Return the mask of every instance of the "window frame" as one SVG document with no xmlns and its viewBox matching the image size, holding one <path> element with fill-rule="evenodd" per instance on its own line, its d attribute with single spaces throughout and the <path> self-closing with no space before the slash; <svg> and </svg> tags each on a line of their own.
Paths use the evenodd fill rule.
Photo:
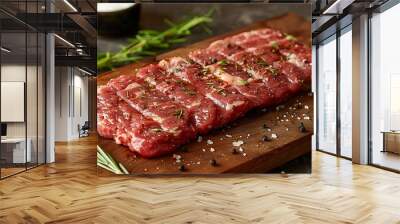
<svg viewBox="0 0 400 224">
<path fill-rule="evenodd" d="M 379 168 L 385 170 L 397 173 L 400 173 L 400 170 L 395 169 L 375 163 L 373 161 L 373 144 L 372 115 L 373 117 L 372 108 L 372 92 L 373 94 L 372 81 L 373 70 L 372 63 L 372 47 L 373 43 L 372 32 L 372 20 L 374 14 L 379 14 L 383 13 L 388 10 L 397 5 L 400 4 L 400 0 L 389 0 L 381 5 L 368 11 L 367 10 L 368 16 L 368 29 L 367 33 L 368 45 L 367 64 L 368 66 L 367 70 L 368 86 L 368 109 L 367 113 L 368 119 L 368 155 L 367 159 L 368 165 Z"/>
<path fill-rule="evenodd" d="M 333 36 L 336 35 L 332 41 L 336 41 L 336 62 L 335 60 L 336 66 L 336 149 L 335 153 L 330 152 L 320 148 L 319 145 L 319 133 L 318 122 L 316 125 L 316 139 L 315 137 L 316 145 L 316 150 L 321 152 L 349 160 L 352 160 L 352 158 L 342 155 L 341 151 L 341 129 L 340 106 L 341 101 L 340 92 L 341 71 L 340 62 L 340 37 L 348 32 L 352 32 L 352 28 L 348 28 L 352 26 L 352 21 L 341 28 L 337 27 L 336 32 L 321 40 L 319 40 L 315 47 L 316 51 L 316 76 L 315 74 L 316 80 L 316 95 L 315 100 L 317 100 L 316 107 L 316 122 L 320 121 L 319 120 L 319 108 L 318 104 L 319 92 L 319 77 L 320 77 L 319 73 L 320 59 L 318 51 L 321 43 L 326 41 Z"/>
</svg>

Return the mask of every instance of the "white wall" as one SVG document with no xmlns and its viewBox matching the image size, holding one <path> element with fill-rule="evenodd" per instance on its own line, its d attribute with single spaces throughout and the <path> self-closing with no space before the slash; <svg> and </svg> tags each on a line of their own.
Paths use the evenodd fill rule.
<svg viewBox="0 0 400 224">
<path fill-rule="evenodd" d="M 5 64 L 1 66 L 1 81 L 11 81 L 26 82 L 25 77 L 26 74 L 25 65 L 11 64 Z M 28 85 L 33 88 L 27 88 L 27 106 L 31 106 L 29 111 L 36 111 L 37 102 L 36 95 L 36 81 L 31 78 L 31 74 L 36 74 L 36 66 L 27 66 L 28 78 Z M 7 137 L 25 137 L 25 122 L 7 122 Z M 27 118 L 29 123 L 27 128 L 35 126 L 36 131 L 36 123 L 37 117 L 36 113 L 27 113 Z M 0 108 L 3 110 L 7 110 L 7 108 Z M 34 121 L 34 124 L 29 124 Z M 29 135 L 29 129 L 28 132 Z"/>
<path fill-rule="evenodd" d="M 7 138 L 25 138 L 25 134 L 29 140 L 30 146 L 32 153 L 33 162 L 36 162 L 36 158 L 39 158 L 40 163 L 44 163 L 44 133 L 45 135 L 44 128 L 44 100 L 43 77 L 44 75 L 40 66 L 38 67 L 29 65 L 25 68 L 25 64 L 2 64 L 1 69 L 1 82 L 22 82 L 26 83 L 26 109 L 24 106 L 21 110 L 26 110 L 27 120 L 23 122 L 6 122 L 7 126 Z M 9 108 L 1 108 L 2 111 L 11 109 Z M 40 155 L 37 157 L 37 152 Z M 7 97 L 6 95 L 1 97 Z"/>
<path fill-rule="evenodd" d="M 88 121 L 88 78 L 84 76 L 84 74 L 75 68 L 67 67 L 56 67 L 55 75 L 56 80 L 55 84 L 56 88 L 55 93 L 55 141 L 68 141 L 79 138 L 78 125 L 83 125 L 85 121 Z"/>
<path fill-rule="evenodd" d="M 68 94 L 69 90 L 68 91 L 70 81 L 70 77 L 68 76 L 69 72 L 69 68 L 65 67 L 56 67 L 55 70 L 55 114 L 54 112 L 55 120 L 55 141 L 67 141 L 68 139 L 69 126 L 68 121 L 69 112 L 68 110 L 69 106 L 68 102 L 69 98 Z"/>
<path fill-rule="evenodd" d="M 10 64 L 8 65 L 2 65 L 1 68 L 1 81 L 18 81 L 25 82 L 25 65 L 21 65 L 15 64 L 14 65 Z M 7 123 L 7 137 L 25 137 L 25 123 L 23 122 L 10 122 L 12 123 Z M 2 108 L 0 109 L 4 110 L 7 108 Z"/>
</svg>

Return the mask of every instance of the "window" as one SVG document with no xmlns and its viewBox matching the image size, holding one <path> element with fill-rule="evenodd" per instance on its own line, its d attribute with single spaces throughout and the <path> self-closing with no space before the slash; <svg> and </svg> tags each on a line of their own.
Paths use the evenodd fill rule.
<svg viewBox="0 0 400 224">
<path fill-rule="evenodd" d="M 0 103 L 1 120 L 0 118 L 2 137 L 0 147 L 0 178 L 4 178 L 37 166 L 46 162 L 45 161 L 45 60 L 46 56 L 45 47 L 46 42 L 45 35 L 37 30 L 28 26 L 5 13 L 0 12 L 0 16 L 9 23 L 0 23 L 0 90 L 1 94 Z M 21 15 L 25 12 L 32 13 L 36 13 L 40 11 L 40 1 L 30 2 L 27 6 L 27 2 L 1 2 L 0 7 L 17 5 L 20 9 Z"/>
<path fill-rule="evenodd" d="M 319 45 L 318 50 L 318 91 L 317 95 L 318 117 L 317 126 L 318 130 L 317 143 L 317 148 L 320 150 L 332 153 L 336 153 L 336 131 L 336 73 L 336 36 L 334 35 Z"/>
<path fill-rule="evenodd" d="M 341 31 L 340 42 L 339 41 L 340 49 L 340 112 L 340 155 L 348 158 L 352 158 L 352 38 L 351 25 Z"/>
<path fill-rule="evenodd" d="M 400 131 L 400 68 L 398 58 L 400 47 L 398 43 L 398 38 L 400 34 L 400 30 L 395 28 L 400 20 L 400 6 L 399 4 L 381 13 L 373 15 L 371 19 L 371 87 L 370 110 L 371 129 L 370 131 L 372 144 L 371 153 L 371 161 L 373 164 L 397 170 L 400 170 L 400 134 L 396 134 L 395 131 Z M 384 133 L 398 135 L 394 140 L 394 148 L 388 148 Z"/>
</svg>

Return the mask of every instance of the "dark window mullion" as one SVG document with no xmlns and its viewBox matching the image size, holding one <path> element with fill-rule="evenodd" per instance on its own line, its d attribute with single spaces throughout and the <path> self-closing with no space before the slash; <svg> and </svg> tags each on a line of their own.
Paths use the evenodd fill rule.
<svg viewBox="0 0 400 224">
<path fill-rule="evenodd" d="M 372 90 L 372 82 L 371 84 L 372 76 L 372 66 L 371 62 L 372 50 L 372 31 L 371 27 L 372 13 L 371 9 L 368 13 L 368 17 L 367 26 L 368 27 L 367 34 L 367 44 L 368 48 L 367 59 L 367 67 L 368 65 L 367 74 L 367 79 L 368 91 L 367 100 L 368 106 L 367 104 L 368 109 L 367 114 L 368 123 L 367 127 L 368 131 L 368 135 L 367 139 L 368 143 L 367 147 L 368 149 L 368 154 L 367 156 L 368 164 L 373 164 L 373 158 L 372 137 L 372 96 L 371 98 Z"/>
<path fill-rule="evenodd" d="M 36 166 L 40 165 L 39 164 L 39 32 L 36 32 L 36 55 L 37 59 L 36 64 Z M 39 1 L 37 0 L 36 3 L 36 12 L 39 13 Z"/>
<path fill-rule="evenodd" d="M 341 113 L 340 107 L 341 97 L 340 86 L 341 78 L 340 49 L 340 40 L 341 32 L 338 26 L 336 34 L 336 152 L 337 156 L 341 157 L 341 116 L 340 111 Z"/>
<path fill-rule="evenodd" d="M 28 157 L 27 152 L 28 145 L 27 138 L 27 123 L 28 125 L 27 118 L 27 90 L 28 64 L 28 27 L 26 23 L 25 28 L 25 79 L 24 98 L 24 110 L 25 130 L 25 170 L 27 170 L 27 161 Z M 27 0 L 25 2 L 25 21 L 27 21 Z"/>
<path fill-rule="evenodd" d="M 319 94 L 318 90 L 319 88 L 319 52 L 318 54 L 319 48 L 319 44 L 317 44 L 315 48 L 315 63 L 314 61 L 316 67 L 315 68 L 315 72 L 316 72 L 315 76 L 316 80 L 315 81 L 316 83 L 315 96 L 314 100 L 316 100 L 315 109 L 316 110 L 315 114 L 316 118 L 315 117 L 316 125 L 316 148 L 318 151 L 319 147 L 319 123 L 318 125 L 319 119 L 319 102 L 318 104 Z"/>
</svg>

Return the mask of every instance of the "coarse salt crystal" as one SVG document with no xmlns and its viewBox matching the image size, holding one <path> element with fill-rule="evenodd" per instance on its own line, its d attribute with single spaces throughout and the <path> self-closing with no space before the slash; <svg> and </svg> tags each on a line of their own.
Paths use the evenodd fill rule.
<svg viewBox="0 0 400 224">
<path fill-rule="evenodd" d="M 276 139 L 278 137 L 274 132 L 272 135 L 271 133 L 271 138 Z"/>
<path fill-rule="evenodd" d="M 215 149 L 211 147 L 210 150 L 210 152 L 215 152 Z"/>
<path fill-rule="evenodd" d="M 173 154 L 173 158 L 177 159 L 177 160 L 182 158 L 181 155 L 175 154 Z"/>
<path fill-rule="evenodd" d="M 307 104 L 306 106 L 305 104 L 304 109 L 307 109 L 308 111 L 309 108 Z"/>
<path fill-rule="evenodd" d="M 213 141 L 209 139 L 207 140 L 207 144 L 212 145 L 213 143 Z"/>
<path fill-rule="evenodd" d="M 237 141 L 232 142 L 232 144 L 233 146 L 238 147 L 242 145 L 243 144 L 245 143 L 241 140 L 238 141 Z"/>
<path fill-rule="evenodd" d="M 202 136 L 198 136 L 197 141 L 197 142 L 201 142 L 203 140 Z"/>
<path fill-rule="evenodd" d="M 246 156 L 248 154 L 244 153 L 243 152 L 243 156 Z"/>
<path fill-rule="evenodd" d="M 240 152 L 243 152 L 244 150 L 241 146 L 239 149 Z"/>
<path fill-rule="evenodd" d="M 233 135 L 226 134 L 226 137 L 231 138 L 232 136 Z"/>
</svg>

